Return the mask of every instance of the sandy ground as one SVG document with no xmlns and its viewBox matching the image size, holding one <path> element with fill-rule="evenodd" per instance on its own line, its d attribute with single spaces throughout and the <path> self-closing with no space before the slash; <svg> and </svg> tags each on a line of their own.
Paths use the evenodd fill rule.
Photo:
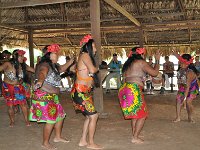
<svg viewBox="0 0 200 150">
<path fill-rule="evenodd" d="M 100 118 L 98 122 L 95 138 L 96 143 L 103 145 L 105 150 L 128 150 L 130 149 L 139 150 L 199 150 L 200 148 L 200 96 L 194 101 L 195 111 L 194 118 L 196 122 L 195 124 L 187 122 L 187 117 L 186 110 L 182 110 L 182 121 L 178 123 L 171 123 L 175 116 L 175 100 L 176 92 L 163 95 L 155 94 L 157 95 L 145 95 L 145 97 L 149 111 L 149 116 L 141 133 L 144 137 L 145 143 L 140 145 L 131 144 L 131 128 L 129 120 L 124 120 L 120 109 L 117 97 L 117 91 L 114 91 L 109 94 L 104 94 L 104 111 L 109 114 L 107 118 Z M 23 119 L 23 115 L 19 113 L 16 116 L 16 124 L 14 128 L 8 127 L 9 121 L 5 104 L 2 97 L 0 100 L 0 150 L 41 150 L 42 132 L 43 124 L 38 124 L 34 122 L 31 123 L 32 127 L 26 127 Z M 61 144 L 55 143 L 55 144 L 59 150 L 86 150 L 87 148 L 82 148 L 77 145 L 79 141 L 84 118 L 81 114 L 75 114 L 71 101 L 69 97 L 69 93 L 61 93 L 61 102 L 67 114 L 63 128 L 63 135 L 71 140 L 71 142 L 66 144 L 62 143 Z M 53 134 L 50 138 L 52 143 Z"/>
</svg>

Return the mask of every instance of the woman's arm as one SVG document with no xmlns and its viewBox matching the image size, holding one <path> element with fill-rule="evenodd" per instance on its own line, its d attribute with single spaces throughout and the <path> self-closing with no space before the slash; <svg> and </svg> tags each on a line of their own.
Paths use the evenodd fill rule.
<svg viewBox="0 0 200 150">
<path fill-rule="evenodd" d="M 144 72 L 148 73 L 149 75 L 154 77 L 158 75 L 159 71 L 159 62 L 156 62 L 155 66 L 154 67 L 154 68 L 148 64 L 148 63 L 144 61 L 143 64 L 143 68 Z"/>
<path fill-rule="evenodd" d="M 27 65 L 26 66 L 26 70 L 30 72 L 35 73 L 35 69 Z"/>
<path fill-rule="evenodd" d="M 34 88 L 35 90 L 41 87 L 47 75 L 49 70 L 47 66 L 40 66 L 38 73 L 37 81 L 35 85 L 34 84 Z"/>
<path fill-rule="evenodd" d="M 0 72 L 6 70 L 6 69 L 10 63 L 11 62 L 6 62 L 1 65 L 0 66 Z"/>
<path fill-rule="evenodd" d="M 143 61 L 143 65 L 144 67 L 143 68 L 144 72 L 145 72 L 152 76 L 157 76 L 159 72 L 160 64 L 159 65 L 160 61 L 159 63 L 160 57 L 160 53 L 158 49 L 155 55 L 155 63 L 154 68 L 151 66 L 145 61 Z"/>
<path fill-rule="evenodd" d="M 71 58 L 69 61 L 64 64 L 59 66 L 59 72 L 62 73 L 60 72 L 65 72 L 70 65 L 74 62 L 74 58 Z"/>
</svg>

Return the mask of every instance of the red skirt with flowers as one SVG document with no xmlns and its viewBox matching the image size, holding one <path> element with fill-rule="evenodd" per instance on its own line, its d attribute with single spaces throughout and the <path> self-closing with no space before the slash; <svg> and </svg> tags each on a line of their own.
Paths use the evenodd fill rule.
<svg viewBox="0 0 200 150">
<path fill-rule="evenodd" d="M 20 84 L 14 85 L 3 82 L 2 87 L 2 94 L 4 97 L 6 101 L 7 106 L 10 106 L 20 104 L 24 104 L 26 103 L 26 99 L 24 86 L 23 86 Z"/>
<path fill-rule="evenodd" d="M 94 106 L 91 92 L 91 88 L 85 85 L 79 84 L 74 84 L 74 85 L 71 91 L 71 97 L 73 100 L 73 104 L 76 112 L 80 112 L 84 115 L 92 115 L 97 113 L 97 111 L 96 111 Z"/>
<path fill-rule="evenodd" d="M 33 92 L 32 95 L 32 105 L 30 109 L 30 113 L 29 118 L 30 121 L 44 122 L 48 123 L 53 124 L 60 121 L 64 119 L 66 114 L 65 114 L 64 110 L 59 101 L 59 98 L 57 94 L 54 94 L 48 93 L 39 89 L 38 90 Z"/>
</svg>

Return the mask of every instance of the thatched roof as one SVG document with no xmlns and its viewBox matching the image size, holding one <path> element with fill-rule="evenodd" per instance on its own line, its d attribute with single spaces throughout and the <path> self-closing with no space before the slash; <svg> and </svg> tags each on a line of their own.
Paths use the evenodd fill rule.
<svg viewBox="0 0 200 150">
<path fill-rule="evenodd" d="M 196 50 L 200 47 L 199 42 L 200 38 L 200 0 L 118 0 L 100 0 L 101 36 L 101 42 L 104 55 L 121 50 L 121 48 L 129 49 L 143 41 L 149 52 L 151 54 L 154 49 L 161 48 L 167 55 L 172 47 L 181 48 L 182 51 L 187 51 L 189 47 Z M 82 36 L 91 32 L 90 17 L 90 0 L 0 0 L 0 43 L 12 46 L 28 46 L 27 38 L 28 31 L 33 30 L 33 36 L 34 46 L 39 48 L 52 43 L 57 43 L 62 45 L 63 53 L 70 53 L 80 48 L 79 46 L 79 42 Z"/>
</svg>

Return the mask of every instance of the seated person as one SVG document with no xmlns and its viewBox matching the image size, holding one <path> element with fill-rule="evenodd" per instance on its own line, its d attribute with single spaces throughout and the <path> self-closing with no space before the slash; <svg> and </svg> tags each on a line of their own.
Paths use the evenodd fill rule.
<svg viewBox="0 0 200 150">
<path fill-rule="evenodd" d="M 169 61 L 169 56 L 165 56 L 165 63 L 163 65 L 163 69 L 162 82 L 162 86 L 160 92 L 160 94 L 164 94 L 165 88 L 165 84 L 166 82 L 166 87 L 169 87 L 170 86 L 169 79 L 169 78 L 173 78 L 174 74 L 174 63 Z M 172 82 L 171 84 L 173 84 Z"/>
<path fill-rule="evenodd" d="M 147 94 L 155 94 L 153 93 L 154 87 L 152 81 L 152 76 L 151 76 L 148 74 L 146 74 L 146 84 L 147 90 Z M 154 67 L 152 60 L 152 56 L 149 56 L 149 60 L 148 64 L 152 67 Z"/>
<path fill-rule="evenodd" d="M 200 71 L 200 65 L 199 56 L 196 56 L 195 59 L 195 63 L 194 64 L 196 68 L 198 71 L 199 73 Z"/>
<path fill-rule="evenodd" d="M 110 91 L 110 79 L 113 78 L 117 78 L 117 88 L 118 90 L 121 84 L 121 77 L 120 70 L 122 67 L 121 61 L 118 61 L 117 56 L 117 55 L 115 52 L 113 55 L 113 59 L 111 61 L 108 65 L 109 69 L 110 68 L 109 72 L 111 72 L 107 75 L 106 80 L 106 92 L 109 93 Z"/>
</svg>

